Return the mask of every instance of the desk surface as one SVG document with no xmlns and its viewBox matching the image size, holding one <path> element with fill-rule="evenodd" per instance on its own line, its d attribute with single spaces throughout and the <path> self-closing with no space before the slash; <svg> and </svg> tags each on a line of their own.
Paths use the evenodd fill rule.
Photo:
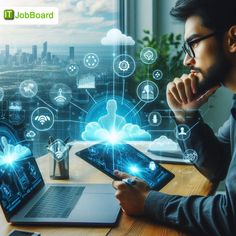
<svg viewBox="0 0 236 236">
<path fill-rule="evenodd" d="M 6 221 L 1 209 L 0 212 L 0 236 L 7 236 L 10 231 L 14 229 L 18 229 L 32 231 L 38 231 L 44 236 L 58 236 L 93 235 L 97 236 L 110 235 L 114 236 L 117 235 L 138 235 L 142 236 L 151 235 L 165 236 L 184 235 L 184 234 L 176 230 L 159 225 L 142 218 L 130 217 L 124 214 L 122 214 L 117 227 L 112 228 L 70 227 L 31 227 L 13 226 Z M 208 195 L 213 192 L 214 186 L 192 166 L 190 165 L 163 164 L 163 166 L 175 174 L 175 178 L 170 181 L 161 191 L 162 192 L 170 194 L 184 195 L 186 196 L 194 194 L 203 195 Z M 70 180 L 68 181 L 51 180 L 49 176 L 49 160 L 48 155 L 37 159 L 39 166 L 45 181 L 51 183 L 111 183 L 112 179 L 77 157 L 74 153 L 88 146 L 88 143 L 75 143 L 70 152 Z M 152 158 L 152 154 L 146 152 L 146 145 L 143 143 L 136 143 L 134 146 Z"/>
</svg>

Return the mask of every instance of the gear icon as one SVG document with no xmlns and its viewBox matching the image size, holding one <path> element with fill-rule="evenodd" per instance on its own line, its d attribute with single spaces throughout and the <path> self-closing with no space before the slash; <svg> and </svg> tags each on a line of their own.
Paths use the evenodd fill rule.
<svg viewBox="0 0 236 236">
<path fill-rule="evenodd" d="M 124 72 L 125 71 L 127 71 L 130 67 L 129 62 L 125 60 L 121 61 L 120 61 L 118 66 L 120 70 Z"/>
</svg>

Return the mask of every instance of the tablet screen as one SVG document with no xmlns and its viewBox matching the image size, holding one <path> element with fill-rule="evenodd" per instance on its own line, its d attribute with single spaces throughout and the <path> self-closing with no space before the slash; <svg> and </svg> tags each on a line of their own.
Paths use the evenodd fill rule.
<svg viewBox="0 0 236 236">
<path fill-rule="evenodd" d="M 76 153 L 77 157 L 78 156 L 109 176 L 114 179 L 118 179 L 113 173 L 114 170 L 118 170 L 126 173 L 130 175 L 135 176 L 143 180 L 148 184 L 150 188 L 158 190 L 168 183 L 175 175 L 169 171 L 132 146 L 128 144 L 124 143 L 117 144 L 113 145 L 109 143 L 99 143 Z"/>
</svg>

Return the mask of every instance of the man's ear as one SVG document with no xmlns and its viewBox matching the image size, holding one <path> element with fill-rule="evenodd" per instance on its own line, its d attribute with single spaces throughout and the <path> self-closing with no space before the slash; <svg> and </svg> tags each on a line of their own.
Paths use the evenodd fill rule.
<svg viewBox="0 0 236 236">
<path fill-rule="evenodd" d="M 233 26 L 229 29 L 227 34 L 228 38 L 228 44 L 229 52 L 234 53 L 236 52 L 236 25 Z"/>
</svg>

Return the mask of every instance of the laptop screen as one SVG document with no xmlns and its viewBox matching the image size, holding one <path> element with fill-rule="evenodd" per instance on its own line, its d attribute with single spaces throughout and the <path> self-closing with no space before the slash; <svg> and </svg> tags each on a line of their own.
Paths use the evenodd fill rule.
<svg viewBox="0 0 236 236">
<path fill-rule="evenodd" d="M 10 218 L 16 211 L 18 209 L 40 188 L 44 185 L 43 179 L 36 163 L 35 158 L 32 157 L 28 158 L 15 161 L 12 163 L 0 163 L 0 198 L 2 207 L 5 214 L 7 218 Z"/>
</svg>

